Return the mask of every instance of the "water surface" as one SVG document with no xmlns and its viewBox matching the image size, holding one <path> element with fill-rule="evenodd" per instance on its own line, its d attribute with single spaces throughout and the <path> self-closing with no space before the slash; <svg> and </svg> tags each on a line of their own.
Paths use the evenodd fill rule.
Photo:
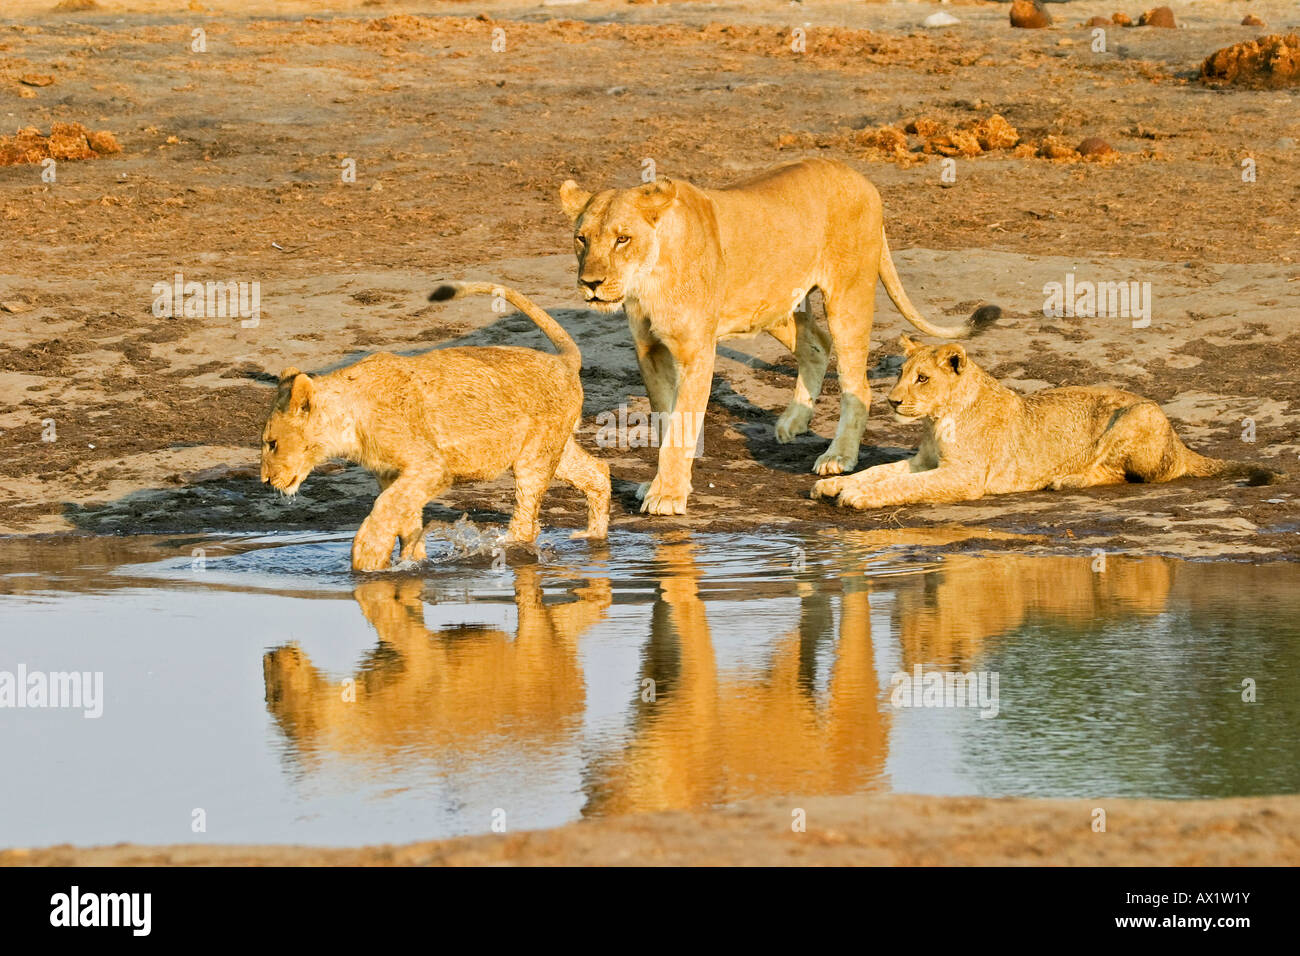
<svg viewBox="0 0 1300 956">
<path fill-rule="evenodd" d="M 748 798 L 885 792 L 1073 797 L 1213 797 L 1300 792 L 1300 567 L 1182 562 L 1159 557 L 1044 557 L 930 553 L 944 532 L 830 532 L 814 536 L 614 533 L 607 548 L 546 534 L 539 552 L 492 556 L 490 539 L 464 528 L 430 540 L 431 561 L 417 568 L 356 577 L 348 569 L 349 538 L 342 535 L 33 539 L 0 539 L 0 673 L 102 673 L 102 716 L 88 719 L 81 708 L 0 708 L 4 779 L 0 789 L 0 845 L 209 842 L 352 844 L 407 841 L 481 832 L 548 827 L 599 814 L 716 806 Z M 900 699 L 901 677 L 968 674 L 998 695 L 960 708 Z"/>
</svg>

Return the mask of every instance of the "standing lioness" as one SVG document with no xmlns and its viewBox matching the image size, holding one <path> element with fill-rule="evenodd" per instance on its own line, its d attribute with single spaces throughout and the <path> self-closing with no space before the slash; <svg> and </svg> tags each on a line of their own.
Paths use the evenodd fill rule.
<svg viewBox="0 0 1300 956">
<path fill-rule="evenodd" d="M 375 571 L 389 566 L 395 540 L 400 538 L 402 559 L 424 559 L 423 507 L 457 481 L 494 479 L 508 469 L 514 473 L 516 506 L 507 533 L 512 541 L 532 541 L 537 537 L 540 502 L 553 476 L 583 491 L 588 505 L 587 537 L 605 537 L 610 499 L 609 468 L 578 447 L 572 434 L 583 408 L 579 350 L 564 330 L 542 310 L 516 291 L 489 283 L 440 286 L 429 298 L 436 301 L 469 294 L 499 294 L 534 321 L 559 350 L 558 356 L 516 346 L 447 348 L 408 358 L 380 352 L 339 371 L 313 378 L 293 368 L 283 371 L 274 405 L 263 432 L 261 478 L 277 489 L 292 495 L 318 463 L 337 456 L 361 465 L 374 473 L 382 490 L 352 543 L 352 568 Z"/>
<path fill-rule="evenodd" d="M 1182 477 L 1243 477 L 1251 484 L 1269 484 L 1282 476 L 1251 463 L 1207 458 L 1185 447 L 1161 408 L 1148 398 L 1110 387 L 1061 387 L 1024 396 L 1004 386 L 969 359 L 962 345 L 925 346 L 901 337 L 906 358 L 888 401 L 901 419 L 924 419 L 925 434 L 914 458 L 869 468 L 859 473 L 816 481 L 812 496 L 837 498 L 839 505 L 865 509 L 909 504 L 974 500 L 985 495 L 1137 482 L 1166 482 Z"/>
<path fill-rule="evenodd" d="M 837 435 L 813 468 L 820 475 L 841 474 L 856 465 L 869 404 L 867 360 L 877 278 L 881 279 L 894 305 L 915 327 L 936 336 L 958 337 L 996 316 L 996 308 L 982 309 L 963 326 L 937 327 L 922 319 L 904 292 L 886 243 L 880 194 L 863 176 L 839 161 L 810 159 L 778 166 L 738 184 L 711 191 L 666 178 L 639 188 L 588 193 L 571 180 L 561 186 L 562 207 L 574 221 L 579 285 L 587 302 L 600 311 L 626 310 L 652 409 L 660 414 L 658 475 L 643 490 L 643 513 L 684 514 L 690 487 L 691 464 L 711 387 L 717 341 L 767 331 L 797 356 L 798 376 L 793 399 L 775 426 L 778 440 L 785 443 L 808 430 L 833 344 L 837 354 L 842 399 Z M 801 304 L 814 287 L 823 294 L 830 332 L 829 339 Z"/>
</svg>

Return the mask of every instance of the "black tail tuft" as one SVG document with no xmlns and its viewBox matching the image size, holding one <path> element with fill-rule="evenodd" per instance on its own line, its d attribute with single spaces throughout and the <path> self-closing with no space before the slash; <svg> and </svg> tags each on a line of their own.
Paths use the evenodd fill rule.
<svg viewBox="0 0 1300 956">
<path fill-rule="evenodd" d="M 443 284 L 434 289 L 430 294 L 428 298 L 429 302 L 435 302 L 446 301 L 454 298 L 458 291 L 456 286 L 449 284 Z"/>
<path fill-rule="evenodd" d="M 1246 474 L 1246 486 L 1255 487 L 1275 484 L 1283 481 L 1286 475 L 1260 467 L 1253 467 Z"/>
<path fill-rule="evenodd" d="M 995 323 L 1002 316 L 1002 310 L 998 305 L 988 304 L 978 307 L 969 320 L 972 335 L 984 330 Z"/>
</svg>

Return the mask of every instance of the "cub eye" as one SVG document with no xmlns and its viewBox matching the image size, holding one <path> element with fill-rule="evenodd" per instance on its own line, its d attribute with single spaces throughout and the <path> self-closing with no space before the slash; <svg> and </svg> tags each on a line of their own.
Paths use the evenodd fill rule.
<svg viewBox="0 0 1300 956">
<path fill-rule="evenodd" d="M 575 241 L 581 246 L 586 246 L 587 240 L 585 236 L 580 235 L 575 237 Z"/>
<path fill-rule="evenodd" d="M 923 384 L 929 381 L 929 377 L 926 375 L 918 373 L 916 378 L 917 384 Z"/>
<path fill-rule="evenodd" d="M 630 237 L 626 236 L 617 236 L 615 244 L 616 246 L 620 246 L 624 245 L 630 241 Z"/>
<path fill-rule="evenodd" d="M 266 441 L 266 446 L 271 453 L 275 453 L 277 449 L 277 441 L 273 439 Z"/>
</svg>

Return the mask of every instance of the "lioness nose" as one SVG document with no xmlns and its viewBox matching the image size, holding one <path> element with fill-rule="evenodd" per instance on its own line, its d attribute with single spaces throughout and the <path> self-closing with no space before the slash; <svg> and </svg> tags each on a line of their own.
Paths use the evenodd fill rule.
<svg viewBox="0 0 1300 956">
<path fill-rule="evenodd" d="M 604 282 L 603 278 L 591 280 L 585 279 L 580 279 L 580 283 L 592 291 L 594 291 Z"/>
</svg>

